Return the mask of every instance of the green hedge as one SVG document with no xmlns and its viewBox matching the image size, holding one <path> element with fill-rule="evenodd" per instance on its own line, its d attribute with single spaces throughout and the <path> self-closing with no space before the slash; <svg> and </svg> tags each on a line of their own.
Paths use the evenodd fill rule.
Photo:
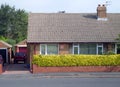
<svg viewBox="0 0 120 87">
<path fill-rule="evenodd" d="M 32 63 L 37 65 L 40 66 L 115 66 L 120 65 L 120 55 L 34 55 L 33 61 Z"/>
</svg>

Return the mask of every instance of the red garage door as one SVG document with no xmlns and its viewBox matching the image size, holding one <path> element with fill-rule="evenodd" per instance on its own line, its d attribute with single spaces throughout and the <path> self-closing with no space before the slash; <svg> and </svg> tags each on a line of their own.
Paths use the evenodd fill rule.
<svg viewBox="0 0 120 87">
<path fill-rule="evenodd" d="M 22 52 L 27 53 L 27 47 L 19 47 L 19 52 Z"/>
</svg>

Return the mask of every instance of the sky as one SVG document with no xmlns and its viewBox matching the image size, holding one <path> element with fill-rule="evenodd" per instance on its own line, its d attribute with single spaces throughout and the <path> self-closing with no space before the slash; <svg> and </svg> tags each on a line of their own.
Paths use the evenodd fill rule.
<svg viewBox="0 0 120 87">
<path fill-rule="evenodd" d="M 3 4 L 7 4 L 11 6 L 15 6 L 16 9 L 23 9 L 28 12 L 37 13 L 55 13 L 59 11 L 64 11 L 68 13 L 96 13 L 96 9 L 99 3 L 100 4 L 106 4 L 106 1 L 110 3 L 107 4 L 107 12 L 110 13 L 120 13 L 120 0 L 0 0 L 0 5 Z"/>
</svg>

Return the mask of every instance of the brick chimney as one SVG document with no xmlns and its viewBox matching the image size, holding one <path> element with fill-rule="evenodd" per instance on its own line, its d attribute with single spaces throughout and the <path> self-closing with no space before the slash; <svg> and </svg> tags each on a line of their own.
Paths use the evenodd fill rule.
<svg viewBox="0 0 120 87">
<path fill-rule="evenodd" d="M 99 4 L 97 8 L 97 20 L 100 20 L 107 21 L 107 19 L 106 6 L 104 4 L 102 5 Z"/>
</svg>

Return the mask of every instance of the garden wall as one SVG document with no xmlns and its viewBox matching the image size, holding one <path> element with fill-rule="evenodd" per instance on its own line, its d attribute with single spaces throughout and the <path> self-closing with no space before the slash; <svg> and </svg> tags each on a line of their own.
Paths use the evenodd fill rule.
<svg viewBox="0 0 120 87">
<path fill-rule="evenodd" d="M 33 71 L 32 71 L 34 74 L 37 73 L 35 74 L 39 73 L 52 72 L 120 72 L 120 66 L 85 66 L 71 67 L 40 67 L 34 64 L 33 65 L 32 69 L 33 67 Z"/>
<path fill-rule="evenodd" d="M 4 73 L 3 72 L 3 68 L 1 63 L 0 65 L 0 74 Z"/>
</svg>

